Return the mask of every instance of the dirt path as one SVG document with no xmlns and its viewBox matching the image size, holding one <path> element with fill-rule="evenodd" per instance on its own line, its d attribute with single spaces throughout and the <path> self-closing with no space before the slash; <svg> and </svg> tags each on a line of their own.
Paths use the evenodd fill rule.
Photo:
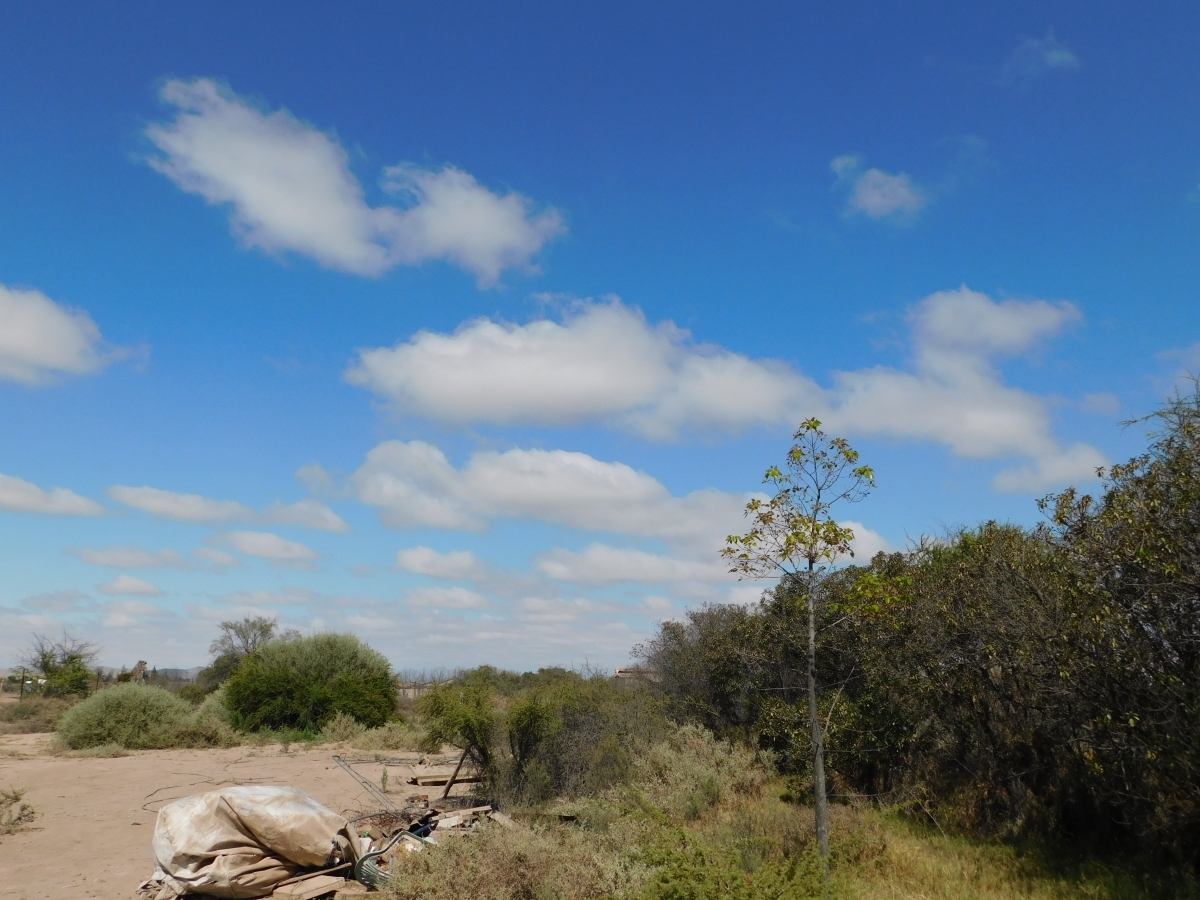
<svg viewBox="0 0 1200 900">
<path fill-rule="evenodd" d="M 225 785 L 243 783 L 290 785 L 306 791 L 331 809 L 349 814 L 378 808 L 368 793 L 331 759 L 335 752 L 349 759 L 375 755 L 328 745 L 306 750 L 295 745 L 285 754 L 279 745 L 212 750 L 143 751 L 112 759 L 72 758 L 49 754 L 51 735 L 0 735 L 0 786 L 26 789 L 25 801 L 39 812 L 33 830 L 0 837 L 0 898 L 16 900 L 96 898 L 126 900 L 153 869 L 150 845 L 157 809 L 170 800 Z M 399 752 L 386 755 L 411 762 L 408 766 L 389 766 L 389 789 L 398 803 L 418 789 L 405 783 L 421 754 Z M 378 785 L 383 766 L 376 763 L 355 766 Z"/>
</svg>

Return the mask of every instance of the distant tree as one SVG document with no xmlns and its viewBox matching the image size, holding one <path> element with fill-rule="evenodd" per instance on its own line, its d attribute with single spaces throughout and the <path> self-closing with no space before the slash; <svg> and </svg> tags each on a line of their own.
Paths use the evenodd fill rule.
<svg viewBox="0 0 1200 900">
<path fill-rule="evenodd" d="M 64 632 L 60 640 L 52 640 L 43 635 L 34 634 L 28 647 L 20 662 L 40 674 L 46 680 L 42 691 L 48 696 L 88 695 L 92 675 L 89 669 L 99 650 L 94 643 L 75 638 Z"/>
<path fill-rule="evenodd" d="M 279 632 L 277 619 L 260 616 L 249 616 L 237 621 L 223 621 L 220 625 L 221 633 L 209 646 L 213 659 L 209 666 L 201 672 L 200 683 L 209 690 L 214 689 L 225 682 L 243 660 L 271 640 L 297 637 L 299 632 L 289 629 Z"/>
<path fill-rule="evenodd" d="M 747 504 L 746 515 L 754 525 L 745 535 L 730 535 L 722 552 L 733 572 L 749 578 L 781 577 L 781 586 L 800 589 L 783 592 L 807 605 L 807 683 L 809 727 L 811 735 L 817 842 L 823 863 L 829 855 L 829 819 L 825 769 L 825 732 L 819 715 L 816 652 L 818 610 L 822 603 L 822 583 L 832 564 L 842 556 L 853 555 L 850 545 L 854 532 L 833 519 L 831 511 L 836 504 L 858 502 L 875 485 L 872 468 L 859 464 L 859 454 L 842 438 L 826 436 L 818 419 L 810 418 L 799 426 L 783 470 L 773 466 L 765 473 L 764 482 L 774 487 L 774 496 L 765 501 L 756 499 Z"/>
</svg>

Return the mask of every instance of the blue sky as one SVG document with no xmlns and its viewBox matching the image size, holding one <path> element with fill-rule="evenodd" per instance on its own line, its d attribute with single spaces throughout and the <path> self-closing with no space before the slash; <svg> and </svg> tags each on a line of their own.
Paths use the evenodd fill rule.
<svg viewBox="0 0 1200 900">
<path fill-rule="evenodd" d="M 353 630 L 387 653 L 396 666 L 619 664 L 656 623 L 700 602 L 748 602 L 761 588 L 724 575 L 716 553 L 766 466 L 782 458 L 798 420 L 815 414 L 853 442 L 878 472 L 878 490 L 843 516 L 857 526 L 860 554 L 987 518 L 1036 522 L 1036 500 L 1140 449 L 1144 431 L 1117 423 L 1150 411 L 1200 358 L 1200 94 L 1200 13 L 1181 3 L 1130 12 L 1113 4 L 898 5 L 590 4 L 167 5 L 44 5 L 6 12 L 0 43 L 0 481 L 0 656 L 11 662 L 34 631 L 95 639 L 106 664 L 198 665 L 221 619 L 264 613 L 300 630 Z"/>
</svg>

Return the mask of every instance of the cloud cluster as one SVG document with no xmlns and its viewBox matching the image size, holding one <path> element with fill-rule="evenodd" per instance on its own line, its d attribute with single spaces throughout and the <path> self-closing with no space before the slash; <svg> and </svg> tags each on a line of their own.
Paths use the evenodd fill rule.
<svg viewBox="0 0 1200 900">
<path fill-rule="evenodd" d="M 215 500 L 201 495 L 177 492 L 145 486 L 115 485 L 108 490 L 109 496 L 117 502 L 149 514 L 182 522 L 197 524 L 220 524 L 236 522 L 289 525 L 340 533 L 349 532 L 350 526 L 330 508 L 314 500 L 308 499 L 285 505 L 277 502 L 258 514 L 247 505 L 231 500 Z"/>
<path fill-rule="evenodd" d="M 846 215 L 861 214 L 876 220 L 886 219 L 900 223 L 908 222 L 929 203 L 928 193 L 916 185 L 907 173 L 889 174 L 877 168 L 863 169 L 863 158 L 859 155 L 841 155 L 832 160 L 830 167 L 837 177 L 837 186 L 848 191 Z"/>
<path fill-rule="evenodd" d="M 725 534 L 739 523 L 746 497 L 710 489 L 675 497 L 654 477 L 617 462 L 604 462 L 579 452 L 517 449 L 475 452 L 462 468 L 455 468 L 439 448 L 424 442 L 391 440 L 370 450 L 363 465 L 350 476 L 350 484 L 360 502 L 381 508 L 385 524 L 397 528 L 426 527 L 478 531 L 497 518 L 535 520 L 588 531 L 605 531 L 688 544 Z"/>
<path fill-rule="evenodd" d="M 474 273 L 482 287 L 494 283 L 503 269 L 527 267 L 546 242 L 565 231 L 560 214 L 552 208 L 532 215 L 529 201 L 517 193 L 497 194 L 480 185 L 470 174 L 450 166 L 435 171 L 401 164 L 384 170 L 382 188 L 399 199 L 399 205 L 370 206 L 348 165 L 347 154 L 334 137 L 298 120 L 285 110 L 264 112 L 208 79 L 168 81 L 160 96 L 179 110 L 173 122 L 153 124 L 145 133 L 161 153 L 149 163 L 184 190 L 201 196 L 214 205 L 230 205 L 232 224 L 248 246 L 304 254 L 331 268 L 364 275 L 377 275 L 398 264 L 414 265 L 429 260 L 445 260 Z"/>
<path fill-rule="evenodd" d="M 1088 476 L 1104 461 L 1099 452 L 1083 443 L 1063 448 L 1054 437 L 1044 399 L 1005 384 L 995 361 L 1027 352 L 1082 319 L 1074 305 L 1040 300 L 996 300 L 966 287 L 931 294 L 908 310 L 912 352 L 906 368 L 879 367 L 835 373 L 828 389 L 779 361 L 754 359 L 724 349 L 692 344 L 687 333 L 668 322 L 655 325 L 616 299 L 577 305 L 561 322 L 545 319 L 521 325 L 474 319 L 450 335 L 423 331 L 393 347 L 361 350 L 345 378 L 382 396 L 397 411 L 452 424 L 569 424 L 596 419 L 661 440 L 688 431 L 735 433 L 751 426 L 786 427 L 814 414 L 844 434 L 934 441 L 967 458 L 1028 460 L 995 480 L 997 489 L 1035 491 Z M 374 505 L 406 509 L 389 515 L 392 522 L 444 523 L 439 527 L 478 527 L 483 511 L 431 497 L 448 497 L 459 478 L 435 448 L 416 443 L 374 453 L 393 456 L 409 476 L 365 490 L 378 466 L 370 463 L 355 477 Z M 480 459 L 479 471 L 518 462 L 515 457 Z M 570 455 L 537 457 L 545 471 Z M 474 460 L 465 472 L 473 477 Z"/>
<path fill-rule="evenodd" d="M 0 285 L 0 379 L 31 385 L 43 384 L 61 375 L 85 375 L 95 373 L 113 361 L 128 355 L 124 349 L 107 346 L 97 325 L 85 311 L 62 306 L 37 290 L 19 290 Z"/>
</svg>

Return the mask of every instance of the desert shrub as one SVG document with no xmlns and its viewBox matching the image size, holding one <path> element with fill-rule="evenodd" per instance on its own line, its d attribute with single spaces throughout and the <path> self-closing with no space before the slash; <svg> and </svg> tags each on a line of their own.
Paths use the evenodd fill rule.
<svg viewBox="0 0 1200 900">
<path fill-rule="evenodd" d="M 120 684 L 93 695 L 72 707 L 61 719 L 57 728 L 60 739 L 69 749 L 81 749 L 115 742 L 129 749 L 149 749 L 177 746 L 182 732 L 190 722 L 193 710 L 189 704 L 163 688 L 134 684 Z"/>
<path fill-rule="evenodd" d="M 777 900 L 803 900 L 822 897 L 822 881 L 816 855 L 812 849 L 778 860 L 773 859 L 748 870 L 738 849 L 709 843 L 686 831 L 673 830 L 643 857 L 654 869 L 644 896 L 649 900 L 707 900 L 720 897 L 724 900 L 757 900 L 767 897 Z"/>
<path fill-rule="evenodd" d="M 226 700 L 224 688 L 221 687 L 206 696 L 204 700 L 195 711 L 193 720 L 197 723 L 215 722 L 230 725 L 230 714 Z"/>
<path fill-rule="evenodd" d="M 540 831 L 522 828 L 507 829 L 496 825 L 483 825 L 464 840 L 452 840 L 407 856 L 385 893 L 392 900 L 460 900 L 464 897 L 482 900 L 590 900 L 631 893 L 623 886 L 619 871 L 586 842 L 586 836 L 563 829 Z"/>
<path fill-rule="evenodd" d="M 176 692 L 180 698 L 195 706 L 199 706 L 207 697 L 210 693 L 203 686 L 193 683 L 188 683 L 180 686 Z"/>
<path fill-rule="evenodd" d="M 73 705 L 69 700 L 53 697 L 32 696 L 25 699 L 18 703 L 0 705 L 0 733 L 49 733 L 55 731 L 59 718 Z"/>
<path fill-rule="evenodd" d="M 715 739 L 710 732 L 694 724 L 675 728 L 666 739 L 634 758 L 635 786 L 654 805 L 675 819 L 695 820 L 730 793 L 746 797 L 757 796 L 769 777 L 769 772 L 747 748 Z"/>
<path fill-rule="evenodd" d="M 33 807 L 23 801 L 25 791 L 14 788 L 0 791 L 0 835 L 10 835 L 29 827 L 37 814 Z"/>
<path fill-rule="evenodd" d="M 396 716 L 396 687 L 386 658 L 349 634 L 323 634 L 268 641 L 246 657 L 225 683 L 225 697 L 233 725 L 246 730 L 293 729 L 316 733 L 340 711 L 368 727 L 378 727 Z"/>
<path fill-rule="evenodd" d="M 321 735 L 324 740 L 337 743 L 350 741 L 362 735 L 366 730 L 364 726 L 351 716 L 339 711 L 322 727 Z"/>
<path fill-rule="evenodd" d="M 350 740 L 351 745 L 357 749 L 371 751 L 417 750 L 421 748 L 424 735 L 424 731 L 405 721 L 392 721 L 377 728 L 364 730 L 358 735 Z"/>
</svg>

